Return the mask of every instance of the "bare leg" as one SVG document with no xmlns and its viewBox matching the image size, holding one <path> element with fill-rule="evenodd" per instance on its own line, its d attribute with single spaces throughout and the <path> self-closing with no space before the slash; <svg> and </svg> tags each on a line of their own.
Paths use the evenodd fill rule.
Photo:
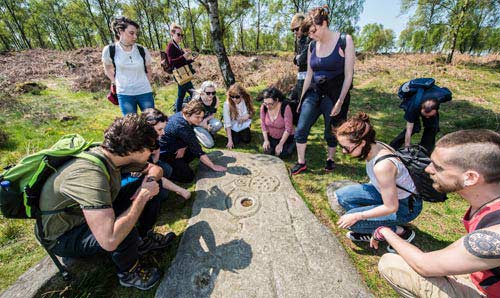
<svg viewBox="0 0 500 298">
<path fill-rule="evenodd" d="M 328 147 L 327 160 L 332 160 L 333 162 L 334 158 L 336 151 L 336 147 Z"/>
<path fill-rule="evenodd" d="M 301 164 L 305 164 L 305 153 L 307 145 L 306 143 L 301 144 L 297 143 L 296 144 L 297 149 L 298 163 Z"/>
</svg>

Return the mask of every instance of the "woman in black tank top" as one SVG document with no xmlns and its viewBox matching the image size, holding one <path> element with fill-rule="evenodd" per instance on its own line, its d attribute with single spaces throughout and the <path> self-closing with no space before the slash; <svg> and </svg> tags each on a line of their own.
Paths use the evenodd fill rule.
<svg viewBox="0 0 500 298">
<path fill-rule="evenodd" d="M 334 157 L 337 144 L 337 140 L 332 133 L 332 126 L 337 126 L 347 119 L 348 108 L 350 100 L 349 91 L 352 85 L 355 55 L 354 45 L 350 35 L 333 32 L 329 29 L 328 7 L 319 7 L 310 11 L 303 24 L 302 32 L 309 32 L 309 37 L 314 40 L 309 47 L 307 73 L 302 91 L 299 107 L 301 111 L 295 135 L 298 159 L 297 163 L 291 170 L 291 174 L 298 174 L 307 169 L 305 155 L 307 140 L 310 130 L 322 113 L 325 125 L 324 132 L 324 137 L 328 145 L 328 153 L 325 167 L 325 171 L 330 172 L 334 169 Z"/>
</svg>

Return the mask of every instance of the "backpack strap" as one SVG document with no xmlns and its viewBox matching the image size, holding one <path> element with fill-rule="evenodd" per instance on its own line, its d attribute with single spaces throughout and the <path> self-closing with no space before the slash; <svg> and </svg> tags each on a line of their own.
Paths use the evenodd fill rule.
<svg viewBox="0 0 500 298">
<path fill-rule="evenodd" d="M 341 34 L 340 32 L 339 42 L 338 40 L 340 48 L 342 49 L 345 54 L 346 42 L 347 44 L 346 39 L 346 33 L 342 32 Z"/>
<path fill-rule="evenodd" d="M 285 118 L 285 115 L 286 107 L 289 106 L 289 103 L 285 101 L 283 101 L 280 108 L 280 113 L 283 118 Z"/>
<path fill-rule="evenodd" d="M 381 157 L 375 161 L 374 166 L 381 161 L 390 158 L 398 158 L 400 160 L 399 156 L 395 154 L 388 154 Z M 417 194 L 397 184 L 396 183 L 397 188 L 398 188 L 408 193 L 410 193 L 415 196 L 417 196 Z"/>
<path fill-rule="evenodd" d="M 143 47 L 139 45 L 137 45 L 139 52 L 143 60 L 144 69 L 146 74 L 148 73 L 146 65 L 145 52 L 145 51 L 144 47 Z"/>
<path fill-rule="evenodd" d="M 116 49 L 116 45 L 114 44 L 110 44 L 109 47 L 109 54 L 112 61 L 112 62 L 115 72 L 114 74 L 116 78 L 116 66 L 114 56 L 115 58 Z"/>
</svg>

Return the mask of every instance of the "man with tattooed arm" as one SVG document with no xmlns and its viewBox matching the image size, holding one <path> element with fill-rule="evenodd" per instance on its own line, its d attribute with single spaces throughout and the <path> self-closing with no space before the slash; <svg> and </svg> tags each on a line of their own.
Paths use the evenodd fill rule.
<svg viewBox="0 0 500 298">
<path fill-rule="evenodd" d="M 439 140 L 431 157 L 432 162 L 426 169 L 434 182 L 433 187 L 442 192 L 458 192 L 470 205 L 462 220 L 468 234 L 443 249 L 430 252 L 423 252 L 415 246 L 403 240 L 389 228 L 381 227 L 374 232 L 370 246 L 377 248 L 380 241 L 387 241 L 399 254 L 388 253 L 382 256 L 378 266 L 381 274 L 402 297 L 500 297 L 500 134 L 489 130 L 464 130 L 448 134 Z"/>
</svg>

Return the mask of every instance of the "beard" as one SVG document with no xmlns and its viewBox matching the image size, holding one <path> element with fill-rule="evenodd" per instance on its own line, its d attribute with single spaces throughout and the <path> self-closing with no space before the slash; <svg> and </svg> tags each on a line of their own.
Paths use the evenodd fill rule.
<svg viewBox="0 0 500 298">
<path fill-rule="evenodd" d="M 464 187 L 458 180 L 454 181 L 452 181 L 449 183 L 442 183 L 438 181 L 431 176 L 432 181 L 433 179 L 433 185 L 432 183 L 433 188 L 442 193 L 447 193 L 456 192 L 464 188 Z"/>
</svg>

